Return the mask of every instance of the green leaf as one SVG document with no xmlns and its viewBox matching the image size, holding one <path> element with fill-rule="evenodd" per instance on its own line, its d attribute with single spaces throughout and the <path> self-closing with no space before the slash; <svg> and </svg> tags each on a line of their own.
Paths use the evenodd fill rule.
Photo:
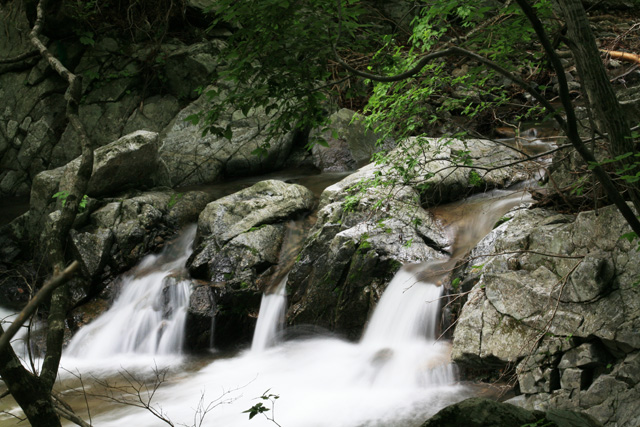
<svg viewBox="0 0 640 427">
<path fill-rule="evenodd" d="M 635 232 L 628 232 L 630 233 L 626 233 L 620 236 L 620 239 L 625 239 L 629 241 L 631 244 L 636 238 L 637 240 L 638 236 Z"/>
<path fill-rule="evenodd" d="M 327 148 L 330 146 L 328 142 L 323 138 L 317 138 L 314 142 L 319 145 Z"/>
<path fill-rule="evenodd" d="M 192 123 L 194 125 L 198 125 L 198 124 L 200 120 L 200 116 L 197 114 L 193 114 L 188 116 L 184 119 L 184 121 Z"/>
</svg>

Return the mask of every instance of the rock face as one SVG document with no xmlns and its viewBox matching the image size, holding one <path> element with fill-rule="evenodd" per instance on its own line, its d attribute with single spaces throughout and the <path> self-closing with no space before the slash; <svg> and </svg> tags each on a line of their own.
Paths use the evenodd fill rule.
<svg viewBox="0 0 640 427">
<path fill-rule="evenodd" d="M 157 133 L 145 131 L 137 131 L 95 150 L 93 171 L 87 194 L 91 198 L 113 194 L 129 188 L 141 188 L 150 187 L 162 183 L 162 169 L 158 157 Z M 55 205 L 64 201 L 64 195 L 57 200 L 52 196 L 59 192 L 68 192 L 73 178 L 80 164 L 80 157 L 65 166 L 42 172 L 35 177 L 30 200 L 30 217 L 32 230 L 39 230 L 43 221 L 43 217 L 53 210 Z"/>
<path fill-rule="evenodd" d="M 147 253 L 158 250 L 164 246 L 165 240 L 173 236 L 179 228 L 196 220 L 197 215 L 212 198 L 205 193 L 197 192 L 180 193 L 169 188 L 142 193 L 138 192 L 123 195 L 118 199 L 105 199 L 99 201 L 91 212 L 87 213 L 84 225 L 79 225 L 71 233 L 71 248 L 75 258 L 80 261 L 85 278 L 82 289 L 77 290 L 76 295 L 78 299 L 90 295 L 94 295 L 102 289 L 105 279 L 132 267 Z"/>
<path fill-rule="evenodd" d="M 160 151 L 161 157 L 167 167 L 171 184 L 175 186 L 219 181 L 223 177 L 263 173 L 281 168 L 285 163 L 292 149 L 293 143 L 293 132 L 271 141 L 267 141 L 265 136 L 260 133 L 270 119 L 262 110 L 252 110 L 246 115 L 231 108 L 216 126 L 224 128 L 229 127 L 233 133 L 231 140 L 210 134 L 203 136 L 201 127 L 185 120 L 189 117 L 207 110 L 209 103 L 209 96 L 205 93 L 197 100 L 182 110 L 161 134 L 162 146 Z M 209 87 L 204 92 L 219 91 L 224 93 L 227 89 L 221 82 L 218 87 Z M 256 150 L 264 149 L 261 155 L 257 155 Z"/>
<path fill-rule="evenodd" d="M 390 150 L 395 144 L 391 141 L 386 141 L 382 146 L 378 146 L 379 135 L 372 131 L 367 131 L 364 124 L 356 115 L 354 111 L 346 109 L 342 109 L 330 116 L 328 129 L 323 132 L 315 130 L 310 133 L 309 138 L 312 142 L 318 138 L 322 138 L 328 146 L 315 144 L 312 149 L 314 165 L 323 172 L 337 172 L 354 170 L 370 162 L 372 155 L 381 149 Z"/>
<path fill-rule="evenodd" d="M 538 209 L 520 212 L 512 219 L 494 230 L 474 251 L 473 256 L 490 255 L 473 261 L 475 265 L 483 265 L 481 272 L 471 273 L 477 281 L 462 312 L 454 334 L 452 358 L 461 365 L 478 368 L 516 364 L 520 391 L 526 395 L 525 406 L 531 408 L 558 407 L 583 410 L 606 425 L 630 426 L 637 425 L 640 419 L 636 406 L 640 377 L 631 373 L 639 370 L 640 337 L 637 332 L 640 325 L 640 289 L 634 285 L 640 276 L 640 255 L 631 244 L 619 236 L 629 231 L 625 222 L 613 206 L 594 212 L 582 212 L 576 218 Z"/>
<path fill-rule="evenodd" d="M 202 129 L 183 121 L 190 114 L 208 110 L 207 95 L 200 96 L 199 88 L 210 81 L 220 65 L 218 55 L 224 42 L 216 39 L 186 45 L 176 40 L 153 47 L 122 42 L 110 37 L 95 39 L 90 46 L 66 40 L 52 40 L 52 48 L 70 70 L 83 77 L 83 101 L 79 107 L 79 117 L 95 147 L 104 146 L 130 133 L 142 130 L 161 133 L 160 154 L 168 167 L 167 184 L 189 184 L 209 182 L 228 176 L 272 171 L 283 166 L 292 150 L 293 134 L 284 135 L 268 144 L 264 137 L 257 135 L 269 119 L 262 111 L 251 111 L 247 117 L 232 111 L 216 126 L 231 126 L 235 135 L 231 141 L 222 138 L 202 137 Z M 66 165 L 81 154 L 79 139 L 74 129 L 65 119 L 64 81 L 56 75 L 39 56 L 11 65 L 0 64 L 0 97 L 3 101 L 0 117 L 0 196 L 28 194 L 37 175 L 41 172 Z M 8 58 L 32 49 L 24 35 L 31 30 L 21 6 L 0 6 L 0 26 L 6 30 L 0 43 L 0 57 Z M 262 157 L 250 153 L 259 147 L 265 147 L 267 155 Z"/>
<path fill-rule="evenodd" d="M 215 302 L 215 310 L 210 310 L 209 324 L 213 315 L 216 323 L 214 341 L 217 347 L 224 347 L 249 339 L 253 331 L 262 293 L 261 284 L 269 285 L 269 278 L 280 258 L 280 253 L 286 229 L 286 223 L 310 211 L 314 204 L 313 193 L 304 187 L 275 180 L 267 180 L 208 204 L 200 214 L 194 252 L 187 263 L 193 277 L 215 283 L 208 290 L 200 289 L 198 295 L 208 294 L 207 298 Z M 198 317 L 195 313 L 190 321 L 195 324 Z M 200 315 L 200 324 L 207 324 Z M 198 301 L 203 302 L 205 297 L 198 297 Z"/>
<path fill-rule="evenodd" d="M 576 412 L 559 410 L 550 410 L 546 413 L 538 410 L 530 411 L 523 409 L 508 403 L 502 403 L 487 399 L 479 398 L 471 398 L 449 406 L 443 409 L 423 424 L 422 427 L 453 427 L 457 426 L 474 427 L 521 427 L 525 425 L 532 426 L 542 425 L 552 427 L 598 427 L 603 425 L 588 415 Z"/>
<path fill-rule="evenodd" d="M 486 186 L 502 186 L 526 177 L 524 171 L 517 168 L 486 174 L 480 188 L 469 183 L 468 169 L 450 171 L 451 161 L 446 158 L 454 151 L 464 148 L 479 166 L 507 161 L 508 155 L 499 156 L 487 141 L 470 141 L 466 147 L 459 141 L 443 141 L 434 139 L 428 141 L 419 148 L 412 144 L 413 140 L 401 145 L 390 154 L 391 158 L 406 150 L 416 150 L 414 167 L 418 174 L 412 182 L 404 184 L 396 168 L 371 164 L 326 189 L 322 194 L 317 222 L 310 233 L 287 281 L 292 293 L 287 319 L 291 324 L 312 323 L 341 333 L 352 339 L 358 338 L 370 313 L 392 276 L 402 263 L 418 263 L 450 256 L 446 249 L 452 244 L 442 229 L 423 208 L 424 201 L 437 199 L 454 200 Z M 383 184 L 385 178 L 395 179 L 396 183 L 391 186 Z M 376 186 L 368 187 L 366 183 L 381 182 Z"/>
</svg>

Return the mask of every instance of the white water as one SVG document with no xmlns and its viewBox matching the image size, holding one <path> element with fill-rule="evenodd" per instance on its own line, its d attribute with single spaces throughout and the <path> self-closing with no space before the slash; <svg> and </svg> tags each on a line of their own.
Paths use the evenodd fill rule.
<svg viewBox="0 0 640 427">
<path fill-rule="evenodd" d="M 190 282 L 185 279 L 184 265 L 191 252 L 191 248 L 195 235 L 195 227 L 191 227 L 182 234 L 180 238 L 159 255 L 150 255 L 144 258 L 135 270 L 124 278 L 121 294 L 117 298 L 110 309 L 88 325 L 82 328 L 73 338 L 65 352 L 65 356 L 82 359 L 108 358 L 124 354 L 162 355 L 179 354 L 182 348 L 186 315 L 190 292 Z"/>
<path fill-rule="evenodd" d="M 156 392 L 154 401 L 174 424 L 183 423 L 191 426 L 202 394 L 206 405 L 219 398 L 214 409 L 207 415 L 203 425 L 236 426 L 274 426 L 272 422 L 260 414 L 250 421 L 244 411 L 260 402 L 271 408 L 269 402 L 258 398 L 266 392 L 280 396 L 269 413 L 283 427 L 417 426 L 444 406 L 471 396 L 470 390 L 455 383 L 455 372 L 449 361 L 449 345 L 445 342 L 434 341 L 441 289 L 433 285 L 416 281 L 415 276 L 402 269 L 393 280 L 373 316 L 362 343 L 351 343 L 335 338 L 316 338 L 285 342 L 269 347 L 270 338 L 260 339 L 260 346 L 228 359 L 215 360 L 196 372 L 182 372 L 173 377 Z M 116 405 L 93 417 L 94 424 L 103 427 L 129 425 L 153 427 L 163 424 L 145 410 L 121 405 Z M 270 306 L 259 315 L 272 332 L 256 332 L 257 336 L 274 337 L 273 326 L 285 304 L 282 300 L 276 304 L 266 303 L 261 307 Z M 95 373 L 97 362 L 83 365 L 90 373 Z M 120 367 L 125 370 L 132 361 L 120 358 Z"/>
<path fill-rule="evenodd" d="M 261 352 L 273 346 L 277 343 L 278 336 L 284 326 L 285 318 L 286 296 L 286 285 L 288 273 L 278 285 L 275 292 L 270 294 L 263 294 L 261 304 L 252 343 L 251 350 L 255 352 Z"/>
<path fill-rule="evenodd" d="M 435 340 L 435 332 L 439 313 L 440 301 L 443 288 L 435 285 L 418 281 L 415 276 L 404 269 L 400 269 L 388 286 L 378 304 L 365 332 L 362 340 L 363 344 L 380 343 L 399 343 L 412 342 L 418 340 Z"/>
<path fill-rule="evenodd" d="M 14 350 L 18 356 L 22 358 L 27 355 L 26 342 L 27 326 L 30 322 L 26 322 L 26 325 L 21 328 L 14 336 L 11 341 Z M 19 312 L 4 307 L 0 307 L 0 322 L 5 332 L 13 322 L 18 316 Z"/>
</svg>

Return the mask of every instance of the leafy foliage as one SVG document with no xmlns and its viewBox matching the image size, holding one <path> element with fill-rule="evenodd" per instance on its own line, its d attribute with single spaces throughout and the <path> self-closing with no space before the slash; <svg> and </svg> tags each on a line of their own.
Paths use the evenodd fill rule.
<svg viewBox="0 0 640 427">
<path fill-rule="evenodd" d="M 60 199 L 63 207 L 65 206 L 68 197 L 70 193 L 67 191 L 60 191 L 55 193 L 52 197 L 52 198 L 56 199 Z M 88 200 L 88 195 L 85 194 L 80 201 L 78 205 L 78 212 L 82 212 L 87 206 L 89 199 Z"/>
<path fill-rule="evenodd" d="M 335 87 L 328 61 L 332 56 L 332 46 L 335 36 L 337 10 L 335 1 L 325 0 L 305 0 L 301 1 L 275 0 L 239 2 L 231 0 L 221 0 L 214 5 L 218 15 L 212 26 L 221 25 L 232 26 L 232 34 L 227 41 L 228 47 L 222 52 L 225 68 L 216 76 L 217 80 L 229 83 L 230 87 L 224 90 L 209 89 L 204 92 L 212 102 L 212 109 L 187 119 L 194 123 L 203 123 L 205 131 L 231 139 L 231 129 L 220 125 L 219 120 L 231 104 L 245 116 L 256 110 L 262 111 L 272 119 L 266 130 L 269 140 L 277 134 L 290 132 L 295 129 L 307 129 L 325 124 L 331 101 L 329 94 Z M 365 30 L 366 26 L 358 22 L 358 17 L 365 12 L 359 2 L 352 0 L 342 0 L 342 26 L 349 41 L 355 44 L 366 44 L 366 38 L 358 39 L 354 37 L 356 32 Z M 269 142 L 265 145 L 254 154 L 264 155 Z"/>
</svg>

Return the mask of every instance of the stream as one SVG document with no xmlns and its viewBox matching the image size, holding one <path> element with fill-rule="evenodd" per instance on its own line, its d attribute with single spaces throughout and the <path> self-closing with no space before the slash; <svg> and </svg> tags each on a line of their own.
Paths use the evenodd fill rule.
<svg viewBox="0 0 640 427">
<path fill-rule="evenodd" d="M 190 254 L 196 227 L 190 226 L 160 254 L 146 256 L 138 266 L 124 276 L 122 290 L 110 309 L 77 333 L 64 352 L 57 389 L 80 415 L 96 426 L 160 426 L 170 419 L 171 425 L 268 426 L 418 426 L 443 407 L 480 393 L 477 387 L 459 382 L 455 367 L 450 361 L 450 343 L 438 337 L 442 286 L 436 285 L 442 261 L 402 267 L 384 292 L 359 342 L 350 342 L 328 334 L 283 340 L 287 271 L 281 271 L 277 285 L 263 299 L 252 345 L 247 349 L 229 355 L 212 350 L 209 355 L 189 356 L 181 353 L 185 314 L 190 292 L 184 264 Z M 458 232 L 455 254 L 465 253 L 479 241 L 507 211 L 528 199 L 526 193 L 495 190 L 458 203 L 437 208 L 432 213 L 454 233 Z M 248 409 L 260 404 L 268 410 L 249 420 Z M 13 425 L 15 418 L 0 413 L 0 425 Z M 289 232 L 286 241 L 301 242 L 301 233 Z M 19 413 L 19 408 L 3 403 L 3 410 Z"/>
</svg>

